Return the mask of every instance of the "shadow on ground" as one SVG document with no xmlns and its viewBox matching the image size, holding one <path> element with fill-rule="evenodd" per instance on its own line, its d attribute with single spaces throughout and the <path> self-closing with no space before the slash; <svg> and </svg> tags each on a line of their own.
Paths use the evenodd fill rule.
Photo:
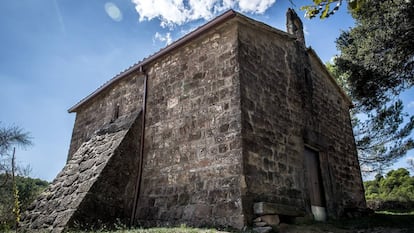
<svg viewBox="0 0 414 233">
<path fill-rule="evenodd" d="M 325 223 L 318 223 L 299 225 L 294 225 L 282 224 L 278 230 L 281 233 L 320 233 L 324 232 L 341 233 L 407 233 L 414 233 L 414 214 L 397 215 L 389 214 L 379 214 L 377 213 L 370 216 L 363 217 L 352 219 L 348 219 L 329 221 Z"/>
</svg>

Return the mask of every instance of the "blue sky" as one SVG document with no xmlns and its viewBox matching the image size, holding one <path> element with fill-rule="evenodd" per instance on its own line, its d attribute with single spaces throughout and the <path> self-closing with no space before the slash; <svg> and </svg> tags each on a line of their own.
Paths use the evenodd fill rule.
<svg viewBox="0 0 414 233">
<path fill-rule="evenodd" d="M 305 15 L 298 8 L 311 1 L 294 0 L 296 7 L 288 1 L 262 0 L 192 0 L 187 1 L 177 0 L 115 0 L 111 1 L 97 0 L 44 0 L 40 1 L 26 0 L 2 0 L 0 19 L 0 105 L 2 126 L 17 125 L 30 132 L 35 145 L 27 149 L 17 151 L 17 161 L 24 165 L 30 165 L 32 169 L 32 176 L 51 181 L 63 167 L 66 161 L 75 115 L 67 113 L 68 109 L 115 75 L 140 60 L 150 55 L 231 7 L 248 16 L 285 31 L 285 13 L 288 7 L 294 8 L 300 16 Z M 306 35 L 307 45 L 314 48 L 323 61 L 328 61 L 337 53 L 334 41 L 341 31 L 353 26 L 353 21 L 343 6 L 338 13 L 326 20 L 315 19 L 311 20 L 303 19 Z M 409 111 L 414 114 L 413 92 L 407 93 L 404 98 Z"/>
</svg>

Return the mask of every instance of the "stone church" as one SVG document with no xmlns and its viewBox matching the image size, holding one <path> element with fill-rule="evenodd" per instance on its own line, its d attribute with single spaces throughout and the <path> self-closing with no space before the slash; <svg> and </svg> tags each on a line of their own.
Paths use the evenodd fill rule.
<svg viewBox="0 0 414 233">
<path fill-rule="evenodd" d="M 22 229 L 30 232 L 43 231 L 60 232 L 73 227 L 98 227 L 116 222 L 141 226 L 168 226 L 186 224 L 190 226 L 229 227 L 239 229 L 251 225 L 261 216 L 278 221 L 303 217 L 319 219 L 342 217 L 347 211 L 365 207 L 364 192 L 349 113 L 352 103 L 329 73 L 313 49 L 305 46 L 302 23 L 294 11 L 289 9 L 287 13 L 287 32 L 276 29 L 231 10 L 226 12 L 161 50 L 120 73 L 68 110 L 76 115 L 67 163 L 52 183 L 28 209 L 23 216 Z"/>
</svg>

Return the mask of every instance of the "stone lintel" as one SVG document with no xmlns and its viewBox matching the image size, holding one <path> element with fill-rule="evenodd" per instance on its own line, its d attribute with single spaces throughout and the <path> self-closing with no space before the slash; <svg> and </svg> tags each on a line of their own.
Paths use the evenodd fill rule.
<svg viewBox="0 0 414 233">
<path fill-rule="evenodd" d="M 265 202 L 256 202 L 258 203 L 254 203 L 254 214 L 259 215 L 270 215 L 274 214 L 292 216 L 303 216 L 305 215 L 305 211 L 293 206 L 286 205 L 282 204 L 271 203 Z"/>
</svg>

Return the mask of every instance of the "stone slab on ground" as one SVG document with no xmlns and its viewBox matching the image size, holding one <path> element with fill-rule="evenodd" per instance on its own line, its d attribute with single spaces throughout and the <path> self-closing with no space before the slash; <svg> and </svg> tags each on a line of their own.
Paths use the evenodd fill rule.
<svg viewBox="0 0 414 233">
<path fill-rule="evenodd" d="M 253 231 L 257 233 L 267 233 L 272 232 L 273 228 L 269 226 L 264 226 L 266 227 L 257 227 L 253 228 Z"/>
<path fill-rule="evenodd" d="M 280 219 L 278 215 L 263 215 L 265 216 L 261 216 L 261 220 L 267 224 L 271 226 L 275 226 L 279 225 L 280 221 Z"/>
<path fill-rule="evenodd" d="M 259 215 L 274 215 L 278 214 L 292 216 L 302 216 L 305 214 L 304 210 L 301 210 L 295 207 L 281 204 L 270 203 L 266 202 L 256 202 L 258 203 L 254 203 L 254 214 Z"/>
</svg>

